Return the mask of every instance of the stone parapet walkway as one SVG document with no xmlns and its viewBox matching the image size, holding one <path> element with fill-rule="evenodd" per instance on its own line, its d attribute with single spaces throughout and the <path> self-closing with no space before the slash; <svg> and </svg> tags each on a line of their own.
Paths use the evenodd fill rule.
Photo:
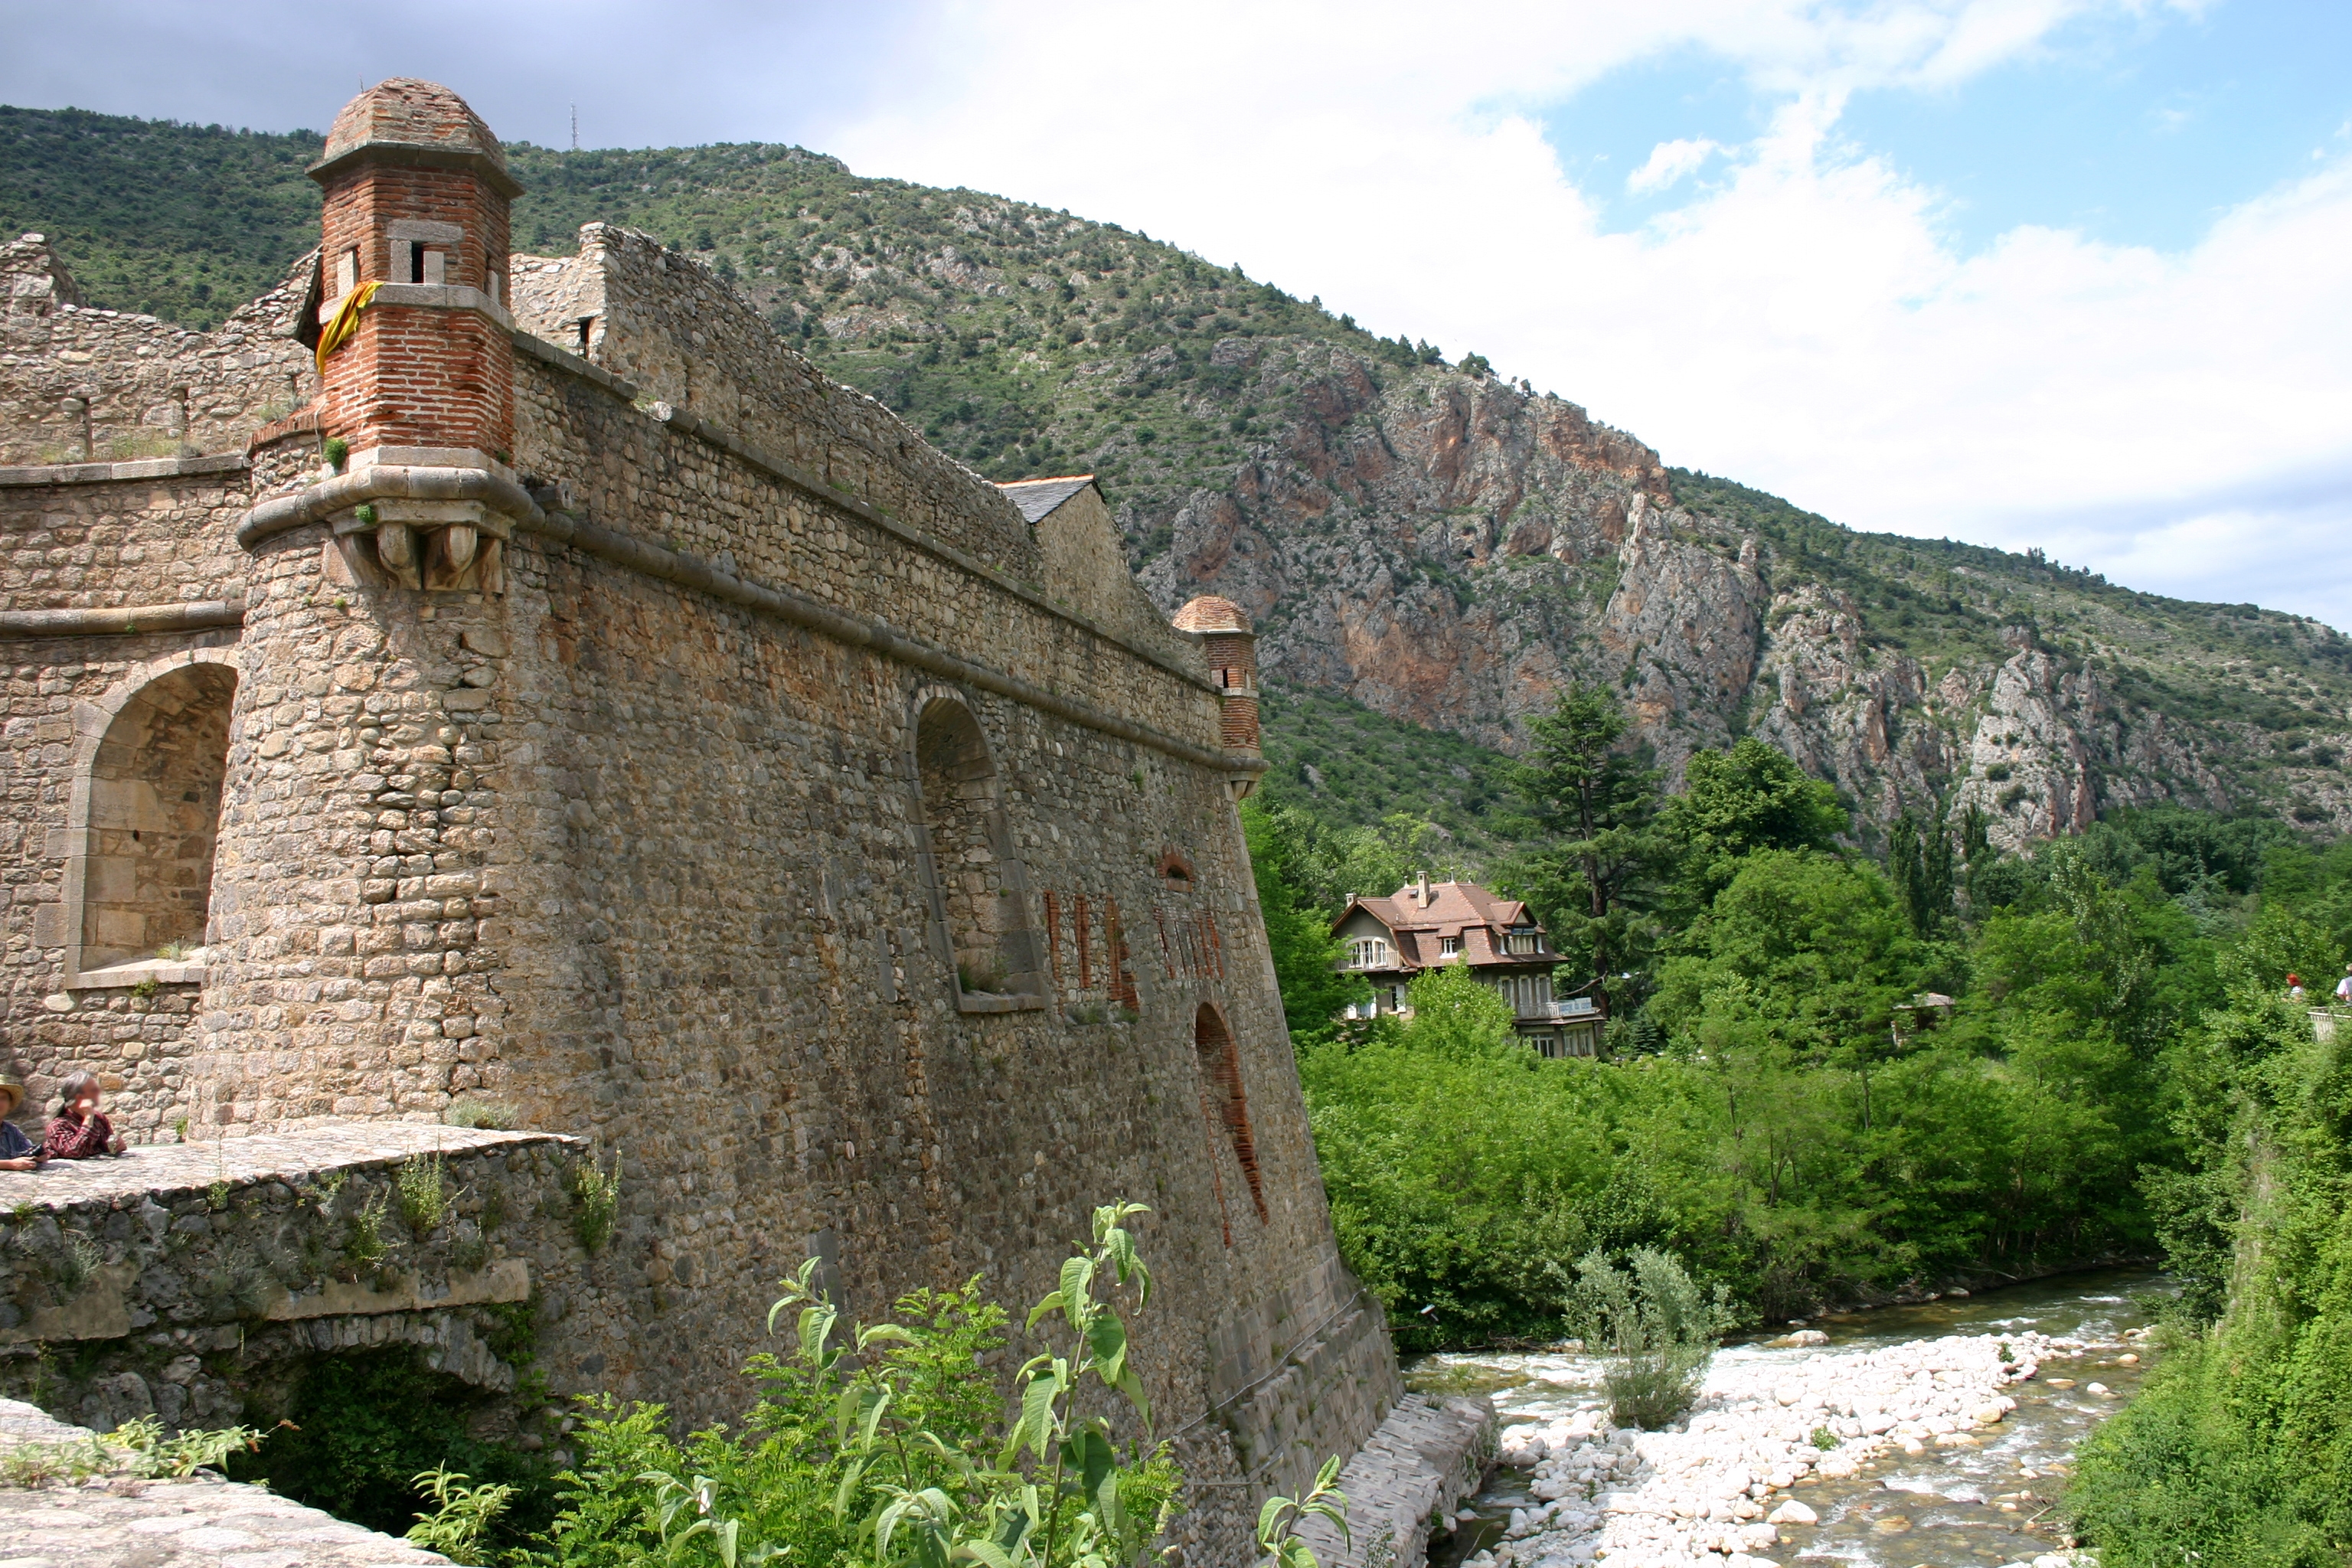
<svg viewBox="0 0 2352 1568">
<path fill-rule="evenodd" d="M 331 1122 L 299 1131 L 186 1143 L 135 1146 L 121 1157 L 51 1162 L 37 1172 L 0 1172 L 0 1209 L 27 1203 L 49 1208 L 149 1194 L 204 1191 L 223 1181 L 233 1185 L 276 1180 L 290 1183 L 319 1172 L 402 1160 L 420 1154 L 456 1156 L 507 1144 L 570 1142 L 550 1133 L 461 1128 L 429 1122 Z"/>
<path fill-rule="evenodd" d="M 299 1505 L 258 1487 L 229 1482 L 206 1475 L 183 1479 L 146 1479 L 119 1469 L 70 1484 L 0 1488 L 0 1563 L 6 1568 L 425 1568 L 451 1560 Z M 58 1423 L 29 1405 L 0 1399 L 0 1462 L 28 1444 L 86 1450 L 97 1436 L 86 1428 Z"/>
</svg>

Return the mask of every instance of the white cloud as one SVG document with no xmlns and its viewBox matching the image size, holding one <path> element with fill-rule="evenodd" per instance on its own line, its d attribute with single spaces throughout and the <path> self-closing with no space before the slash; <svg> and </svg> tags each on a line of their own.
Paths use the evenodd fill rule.
<svg viewBox="0 0 2352 1568">
<path fill-rule="evenodd" d="M 2021 227 L 1977 255 L 1958 253 L 1936 218 L 1946 202 L 1836 133 L 1846 95 L 1869 87 L 1940 88 L 2045 47 L 2053 28 L 2090 14 L 2147 17 L 2192 7 L 2144 0 L 1890 0 L 1850 6 L 1804 0 L 1495 5 L 1433 26 L 1425 6 L 1268 7 L 1215 0 L 1185 12 L 961 0 L 909 60 L 927 90 L 829 128 L 819 140 L 864 172 L 974 185 L 1138 226 L 1352 313 L 1378 331 L 1425 336 L 1572 396 L 1679 462 L 1769 487 L 1853 525 L 2045 549 L 2126 581 L 2225 600 L 2252 599 L 2352 625 L 2351 495 L 2340 485 L 2298 512 L 2294 553 L 2200 552 L 2215 517 L 2260 531 L 2271 494 L 2283 475 L 2352 472 L 2352 168 L 2339 157 L 2221 218 L 2185 254 L 2103 245 L 2076 233 Z M 1612 69 L 1696 43 L 1736 61 L 1784 105 L 1712 182 L 1633 234 L 1610 233 L 1542 137 L 1538 112 Z M 1669 142 L 1643 168 L 1662 188 L 1705 155 Z"/>
<path fill-rule="evenodd" d="M 1657 143 L 1643 164 L 1627 176 L 1627 190 L 1639 195 L 1670 187 L 1700 170 L 1709 157 L 1723 150 L 1717 142 L 1706 139 L 1679 139 Z"/>
</svg>

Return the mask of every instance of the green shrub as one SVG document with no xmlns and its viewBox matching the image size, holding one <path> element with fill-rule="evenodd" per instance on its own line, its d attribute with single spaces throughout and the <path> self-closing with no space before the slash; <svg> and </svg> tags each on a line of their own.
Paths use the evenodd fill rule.
<svg viewBox="0 0 2352 1568">
<path fill-rule="evenodd" d="M 1629 1268 L 1621 1268 L 1598 1250 L 1581 1258 L 1569 1304 L 1570 1320 L 1604 1357 L 1604 1386 L 1610 1397 L 1612 1418 L 1616 1424 L 1657 1430 L 1684 1415 L 1695 1399 L 1720 1338 L 1737 1321 L 1724 1287 L 1704 1291 L 1677 1258 L 1652 1247 L 1637 1247 L 1629 1254 Z"/>
<path fill-rule="evenodd" d="M 439 1152 L 412 1157 L 399 1166 L 395 1186 L 403 1219 L 413 1237 L 421 1239 L 439 1229 L 450 1213 L 450 1196 L 444 1156 Z"/>
<path fill-rule="evenodd" d="M 574 1230 L 583 1247 L 593 1257 L 600 1254 L 609 1241 L 616 1216 L 621 1178 L 621 1159 L 616 1152 L 610 1173 L 604 1172 L 593 1150 L 573 1172 Z"/>
<path fill-rule="evenodd" d="M 488 1395 L 457 1379 L 423 1369 L 407 1348 L 325 1355 L 309 1363 L 280 1406 L 267 1413 L 292 1424 L 272 1431 L 256 1452 L 229 1458 L 231 1479 L 267 1482 L 274 1491 L 368 1528 L 399 1536 L 417 1520 L 415 1477 L 444 1469 L 515 1489 L 491 1533 L 503 1548 L 519 1547 L 551 1520 L 554 1500 L 547 1467 L 530 1455 L 475 1436 L 472 1424 Z"/>
<path fill-rule="evenodd" d="M 817 1259 L 806 1263 L 770 1314 L 771 1328 L 791 1315 L 793 1350 L 751 1362 L 761 1397 L 740 1423 L 673 1439 L 660 1407 L 595 1399 L 577 1436 L 583 1462 L 559 1478 L 562 1508 L 548 1534 L 547 1563 L 592 1568 L 679 1560 L 907 1565 L 977 1562 L 996 1568 L 1115 1568 L 1144 1562 L 1171 1517 L 1182 1479 L 1165 1445 L 1155 1442 L 1121 1308 L 1147 1310 L 1151 1282 L 1123 1222 L 1141 1206 L 1116 1203 L 1095 1211 L 1092 1245 L 1064 1264 L 1060 1287 L 1032 1308 L 1024 1327 L 1043 1343 L 1016 1371 L 1011 1418 L 993 1382 L 974 1368 L 1008 1342 L 1005 1312 L 979 1295 L 976 1279 L 956 1289 L 909 1293 L 883 1322 L 848 1327 L 814 1289 Z M 1307 1513 L 1329 1517 L 1345 1500 L 1330 1489 L 1336 1458 L 1306 1499 L 1270 1504 L 1260 1520 L 1260 1549 L 1287 1568 L 1311 1568 L 1292 1529 Z"/>
</svg>

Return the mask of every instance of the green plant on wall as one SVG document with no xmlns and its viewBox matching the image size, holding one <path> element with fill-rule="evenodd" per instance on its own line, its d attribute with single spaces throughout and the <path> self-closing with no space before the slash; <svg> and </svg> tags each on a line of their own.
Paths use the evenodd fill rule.
<svg viewBox="0 0 2352 1568">
<path fill-rule="evenodd" d="M 438 1152 L 410 1158 L 400 1165 L 395 1184 L 402 1217 L 412 1236 L 420 1240 L 440 1228 L 447 1218 L 451 1208 L 451 1196 L 444 1156 Z"/>
<path fill-rule="evenodd" d="M 610 1173 L 604 1171 L 593 1151 L 573 1172 L 574 1230 L 583 1247 L 593 1257 L 600 1254 L 609 1242 L 616 1217 L 621 1180 L 621 1158 L 616 1152 Z"/>
<path fill-rule="evenodd" d="M 380 1190 L 351 1217 L 349 1235 L 343 1247 L 345 1258 L 355 1267 L 363 1269 L 375 1267 L 390 1255 L 395 1245 L 384 1233 L 383 1223 L 388 1215 L 393 1195 L 390 1189 Z"/>
<path fill-rule="evenodd" d="M 971 1563 L 999 1568 L 1114 1568 L 1142 1563 L 1170 1521 L 1182 1479 L 1165 1444 L 1155 1441 L 1122 1310 L 1146 1308 L 1151 1282 L 1123 1223 L 1142 1206 L 1118 1203 L 1095 1210 L 1092 1244 L 1064 1263 L 1060 1287 L 1034 1306 L 1024 1325 L 1045 1346 L 1017 1370 L 1012 1418 L 975 1363 L 1006 1342 L 1004 1310 L 977 1295 L 977 1282 L 902 1297 L 888 1321 L 848 1326 L 816 1289 L 817 1259 L 804 1265 L 770 1314 L 771 1330 L 790 1317 L 793 1351 L 752 1361 L 761 1399 L 740 1430 L 719 1426 L 673 1441 L 659 1407 L 596 1400 L 579 1435 L 583 1462 L 560 1478 L 564 1506 L 549 1535 L 556 1563 L 583 1564 L 670 1561 L 856 1563 L 887 1568 Z M 1288 1568 L 1308 1568 L 1314 1560 L 1295 1544 L 1298 1504 L 1266 1523 L 1267 1548 Z M 1302 1506 L 1320 1514 L 1338 1500 L 1327 1487 Z"/>
</svg>

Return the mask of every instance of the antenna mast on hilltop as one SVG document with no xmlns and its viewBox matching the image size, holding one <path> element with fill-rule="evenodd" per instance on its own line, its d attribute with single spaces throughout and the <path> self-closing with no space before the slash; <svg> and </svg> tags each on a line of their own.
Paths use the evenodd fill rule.
<svg viewBox="0 0 2352 1568">
<path fill-rule="evenodd" d="M 574 152 L 580 150 L 577 106 L 575 102 L 571 109 L 571 150 Z"/>
</svg>

